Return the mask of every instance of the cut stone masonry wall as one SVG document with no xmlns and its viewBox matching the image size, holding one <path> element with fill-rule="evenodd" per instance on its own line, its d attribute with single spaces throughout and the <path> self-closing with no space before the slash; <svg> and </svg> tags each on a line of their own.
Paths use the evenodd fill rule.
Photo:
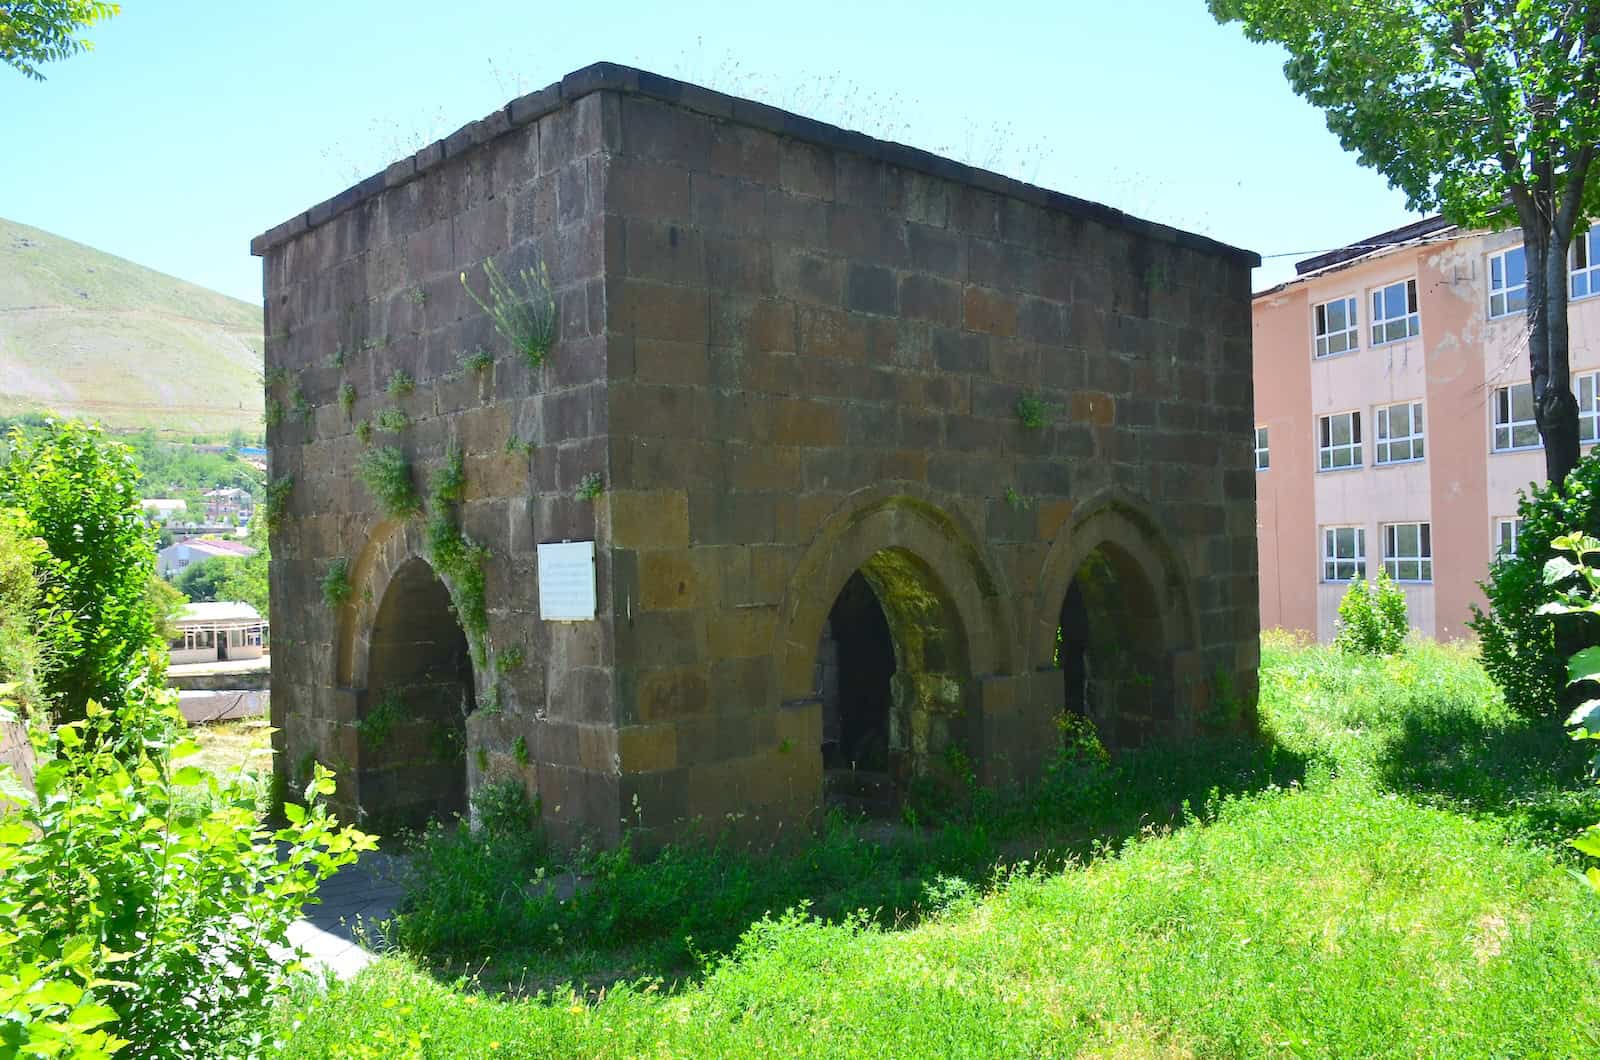
<svg viewBox="0 0 1600 1060">
<path fill-rule="evenodd" d="M 1036 777 L 1052 747 L 1064 696 L 1055 635 L 1070 584 L 1099 570 L 1132 604 L 1104 618 L 1146 650 L 1095 655 L 1100 692 L 1085 707 L 1116 745 L 1250 722 L 1255 700 L 1257 616 L 1248 253 L 933 156 L 628 68 L 599 64 L 518 101 L 254 240 L 264 260 L 268 371 L 286 416 L 269 430 L 273 477 L 294 479 L 273 545 L 273 712 L 284 769 L 315 757 L 340 769 L 340 800 L 378 818 L 382 751 L 364 741 L 361 721 L 398 676 L 378 624 L 429 554 L 423 521 L 386 518 L 353 473 L 365 446 L 357 425 L 398 406 L 409 425 L 366 441 L 404 450 L 421 489 L 453 445 L 465 456 L 462 531 L 486 550 L 487 633 L 473 671 L 463 764 L 468 790 L 511 779 L 538 797 L 551 830 L 615 841 L 626 826 L 662 835 L 733 821 L 758 835 L 803 825 L 824 801 L 818 651 L 831 605 L 852 573 L 865 574 L 895 635 L 891 752 L 899 784 L 969 763 L 987 784 Z M 461 286 L 490 258 L 508 275 L 545 264 L 558 311 L 557 343 L 539 368 L 510 349 Z M 538 613 L 537 543 L 595 540 L 599 614 L 593 622 L 544 622 Z M 329 611 L 317 587 L 329 564 L 350 561 L 351 602 Z M 1021 398 L 1045 403 L 1045 425 L 1030 430 L 1017 412 Z M 384 384 L 398 370 L 416 379 L 412 393 L 390 398 Z M 485 371 L 463 367 L 462 355 L 482 347 L 495 357 Z M 605 483 L 593 500 L 577 495 L 589 475 Z M 348 413 L 337 398 L 346 382 L 357 392 Z"/>
</svg>

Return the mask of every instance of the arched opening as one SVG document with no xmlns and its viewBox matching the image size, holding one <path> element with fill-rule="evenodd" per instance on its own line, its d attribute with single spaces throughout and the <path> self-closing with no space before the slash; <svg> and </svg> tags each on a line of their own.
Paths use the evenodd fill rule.
<svg viewBox="0 0 1600 1060">
<path fill-rule="evenodd" d="M 893 813 L 914 777 L 947 778 L 952 772 L 969 770 L 972 739 L 966 701 L 969 671 L 965 635 L 957 611 L 929 567 L 909 551 L 889 547 L 876 552 L 850 575 L 833 601 L 818 643 L 814 683 L 822 708 L 822 755 L 826 798 L 831 804 L 870 813 Z"/>
<path fill-rule="evenodd" d="M 359 804 L 368 824 L 388 829 L 413 827 L 466 810 L 465 723 L 474 706 L 473 672 L 468 642 L 456 619 L 447 587 L 424 561 L 415 557 L 400 565 L 387 586 L 371 629 L 366 691 L 360 698 L 357 724 Z"/>
<path fill-rule="evenodd" d="M 1074 571 L 1059 612 L 1055 660 L 1063 679 L 1063 710 L 1089 717 L 1106 743 L 1119 747 L 1139 746 L 1154 735 L 1154 725 L 1173 713 L 1170 659 L 1164 641 L 1164 628 L 1158 595 L 1137 562 L 1125 550 L 1109 542 L 1091 548 Z"/>
</svg>

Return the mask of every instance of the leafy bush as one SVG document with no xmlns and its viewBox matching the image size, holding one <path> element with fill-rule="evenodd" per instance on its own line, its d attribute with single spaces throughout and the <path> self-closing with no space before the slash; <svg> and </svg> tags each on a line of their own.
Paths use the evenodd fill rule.
<svg viewBox="0 0 1600 1060">
<path fill-rule="evenodd" d="M 0 505 L 21 511 L 20 533 L 44 543 L 36 567 L 41 592 L 35 618 L 52 664 L 45 676 L 45 694 L 64 718 L 80 718 L 91 699 L 115 709 L 134 680 L 164 666 L 149 585 L 155 573 L 154 530 L 145 525 L 139 505 L 138 472 L 128 447 L 106 440 L 98 427 L 72 422 L 53 422 L 35 433 L 13 432 L 9 459 L 0 469 Z"/>
<path fill-rule="evenodd" d="M 1600 570 L 1590 562 L 1590 557 L 1600 554 L 1600 540 L 1586 535 L 1565 535 L 1554 540 L 1551 545 L 1559 552 L 1572 553 L 1572 560 L 1558 554 L 1546 564 L 1544 582 L 1557 590 L 1557 600 L 1541 608 L 1542 614 L 1600 614 Z M 1568 684 L 1584 687 L 1591 697 L 1600 678 L 1600 647 L 1590 646 L 1575 653 L 1568 662 Z M 1586 698 L 1574 708 L 1566 720 L 1575 740 L 1600 740 L 1600 698 Z M 1593 824 L 1569 843 L 1583 854 L 1600 859 L 1600 824 Z M 1590 866 L 1584 876 L 1592 886 L 1600 891 L 1600 868 Z M 1600 775 L 1600 752 L 1590 761 L 1591 775 Z"/>
<path fill-rule="evenodd" d="M 1388 578 L 1387 572 L 1380 570 L 1374 586 L 1363 580 L 1356 580 L 1350 584 L 1338 608 L 1339 621 L 1335 641 L 1336 646 L 1348 653 L 1371 655 L 1394 655 L 1402 649 L 1409 626 L 1404 592 Z"/>
<path fill-rule="evenodd" d="M 391 375 L 386 384 L 386 391 L 390 397 L 397 399 L 411 394 L 415 388 L 415 379 L 406 371 L 397 368 Z"/>
<path fill-rule="evenodd" d="M 1059 414 L 1059 406 L 1046 401 L 1037 394 L 1025 392 L 1019 396 L 1015 405 L 1015 411 L 1022 426 L 1030 430 L 1038 430 L 1043 428 Z"/>
<path fill-rule="evenodd" d="M 9 686 L 11 698 L 29 715 L 42 706 L 43 649 L 37 631 L 38 594 L 34 566 L 44 560 L 43 543 L 23 535 L 21 514 L 0 508 L 0 686 Z"/>
<path fill-rule="evenodd" d="M 390 446 L 371 449 L 363 454 L 357 466 L 357 474 L 372 493 L 388 517 L 402 519 L 412 517 L 420 512 L 422 503 L 413 480 L 410 461 L 400 449 Z"/>
<path fill-rule="evenodd" d="M 1543 581 L 1544 565 L 1557 554 L 1552 542 L 1562 535 L 1584 533 L 1600 536 L 1600 505 L 1596 504 L 1596 491 L 1600 486 L 1600 457 L 1591 455 L 1579 461 L 1560 492 L 1547 483 L 1520 497 L 1518 513 L 1521 520 L 1515 553 L 1498 558 L 1490 567 L 1488 580 L 1482 584 L 1489 606 L 1487 614 L 1476 607 L 1468 625 L 1479 638 L 1484 668 L 1503 691 L 1508 705 L 1525 716 L 1543 716 L 1554 712 L 1563 701 L 1566 684 L 1566 660 L 1579 649 L 1598 640 L 1596 620 L 1575 615 L 1555 621 L 1538 613 L 1541 606 L 1555 600 L 1554 589 Z"/>
<path fill-rule="evenodd" d="M 210 1057 L 218 1054 L 283 993 L 292 970 L 274 951 L 287 946 L 286 930 L 320 881 L 373 845 L 371 838 L 338 826 L 316 799 L 333 791 L 332 777 L 318 770 L 304 805 L 286 804 L 289 826 L 273 832 L 258 825 L 254 790 L 248 783 L 224 783 L 194 767 L 173 764 L 198 749 L 177 739 L 182 724 L 166 693 L 135 685 L 114 711 L 89 702 L 82 721 L 33 729 L 37 766 L 32 793 L 0 769 L 0 807 L 10 811 L 0 826 L 0 1056 L 57 1055 L 56 1042 L 70 1055 L 100 1055 L 117 1049 L 120 1057 Z"/>
</svg>

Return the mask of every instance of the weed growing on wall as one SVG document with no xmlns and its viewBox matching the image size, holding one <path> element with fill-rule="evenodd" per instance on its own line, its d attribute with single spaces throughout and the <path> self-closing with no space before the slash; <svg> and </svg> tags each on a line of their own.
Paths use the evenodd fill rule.
<svg viewBox="0 0 1600 1060">
<path fill-rule="evenodd" d="M 347 358 L 347 351 L 344 345 L 339 344 L 329 358 L 329 362 L 330 366 L 336 369 L 343 369 Z"/>
<path fill-rule="evenodd" d="M 372 448 L 363 454 L 357 466 L 357 474 L 375 498 L 386 515 L 391 518 L 404 519 L 417 515 L 421 509 L 421 501 L 413 481 L 410 461 L 400 449 L 390 446 Z"/>
<path fill-rule="evenodd" d="M 542 263 L 535 269 L 523 269 L 518 275 L 520 290 L 504 277 L 492 260 L 486 260 L 482 267 L 488 289 L 488 298 L 484 299 L 472 290 L 465 272 L 460 273 L 461 283 L 471 298 L 492 321 L 497 332 L 527 359 L 531 367 L 539 367 L 553 344 L 556 319 L 556 306 L 549 284 L 548 270 Z"/>
<path fill-rule="evenodd" d="M 354 433 L 360 444 L 365 447 L 370 445 L 374 428 L 370 420 L 363 419 L 355 424 Z"/>
<path fill-rule="evenodd" d="M 603 494 L 605 486 L 603 476 L 598 472 L 592 472 L 582 477 L 577 487 L 576 498 L 583 500 L 594 500 Z"/>
<path fill-rule="evenodd" d="M 347 417 L 351 415 L 356 399 L 356 390 L 352 384 L 345 382 L 339 387 L 338 400 L 341 408 Z"/>
<path fill-rule="evenodd" d="M 1025 391 L 1017 400 L 1015 410 L 1020 423 L 1025 428 L 1031 430 L 1041 429 L 1050 423 L 1059 413 L 1059 406 L 1045 401 L 1038 395 Z"/>
<path fill-rule="evenodd" d="M 1005 493 L 1005 499 L 1008 505 L 1014 510 L 1021 511 L 1031 507 L 1033 501 L 1028 497 L 1020 493 L 1013 487 L 1008 486 Z"/>
<path fill-rule="evenodd" d="M 398 691 L 391 689 L 384 692 L 377 701 L 356 724 L 356 729 L 363 743 L 371 749 L 379 749 L 385 745 L 397 727 L 404 723 L 406 711 L 404 702 Z"/>
<path fill-rule="evenodd" d="M 281 424 L 284 418 L 284 410 L 282 402 L 275 396 L 269 394 L 265 399 L 264 406 L 264 421 L 267 427 L 275 427 Z"/>
<path fill-rule="evenodd" d="M 294 387 L 291 394 L 291 403 L 294 413 L 302 423 L 309 423 L 314 413 L 314 409 L 307 398 L 301 386 L 297 383 Z"/>
<path fill-rule="evenodd" d="M 480 373 L 489 369 L 494 364 L 494 357 L 490 352 L 480 346 L 471 351 L 463 353 L 460 362 L 462 369 L 471 373 Z"/>
<path fill-rule="evenodd" d="M 401 409 L 394 407 L 389 407 L 380 411 L 376 418 L 376 425 L 378 429 L 389 433 L 398 433 L 407 429 L 411 423 L 409 416 Z"/>
<path fill-rule="evenodd" d="M 525 661 L 524 651 L 521 646 L 514 645 L 497 653 L 496 659 L 500 669 L 507 671 L 519 669 Z"/>
<path fill-rule="evenodd" d="M 262 512 L 266 527 L 269 533 L 277 532 L 281 527 L 287 512 L 288 501 L 294 487 L 294 478 L 291 474 L 272 479 L 266 484 Z"/>
<path fill-rule="evenodd" d="M 407 396 L 414 392 L 415 386 L 415 379 L 408 373 L 397 369 L 387 381 L 385 389 L 390 397 L 397 399 Z"/>
<path fill-rule="evenodd" d="M 322 594 L 326 605 L 331 609 L 337 609 L 347 602 L 353 592 L 349 577 L 349 564 L 345 558 L 341 557 L 332 562 L 321 583 Z"/>
<path fill-rule="evenodd" d="M 485 664 L 485 637 L 488 628 L 484 564 L 488 557 L 488 551 L 468 539 L 459 527 L 459 506 L 465 495 L 464 459 L 459 448 L 452 444 L 443 463 L 430 478 L 430 514 L 427 527 L 427 545 L 430 561 L 450 591 L 463 632 L 467 638 L 475 663 L 481 667 Z"/>
</svg>

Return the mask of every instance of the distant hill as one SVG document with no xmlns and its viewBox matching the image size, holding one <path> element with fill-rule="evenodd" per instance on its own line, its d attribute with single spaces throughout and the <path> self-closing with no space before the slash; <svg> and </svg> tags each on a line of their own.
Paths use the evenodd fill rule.
<svg viewBox="0 0 1600 1060">
<path fill-rule="evenodd" d="M 237 427 L 252 436 L 260 430 L 262 414 L 262 309 L 31 227 L 0 219 L 0 415 L 42 410 L 96 419 L 111 429 L 154 428 L 186 433 L 225 434 Z"/>
</svg>

